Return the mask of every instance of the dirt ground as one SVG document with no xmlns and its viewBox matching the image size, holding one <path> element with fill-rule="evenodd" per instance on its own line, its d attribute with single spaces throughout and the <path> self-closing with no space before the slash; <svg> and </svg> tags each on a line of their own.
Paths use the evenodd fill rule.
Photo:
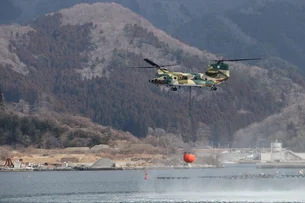
<svg viewBox="0 0 305 203">
<path fill-rule="evenodd" d="M 13 161 L 21 159 L 24 161 L 22 162 L 39 163 L 41 164 L 46 163 L 53 163 L 62 162 L 61 159 L 68 156 L 69 157 L 74 157 L 78 159 L 79 160 L 78 163 L 92 163 L 99 159 L 100 157 L 97 156 L 92 154 L 75 154 L 71 155 L 63 154 L 58 154 L 46 156 L 36 155 L 28 155 L 16 154 L 12 159 Z"/>
<path fill-rule="evenodd" d="M 116 154 L 104 153 L 103 152 L 95 153 L 89 151 L 85 149 L 68 150 L 62 149 L 42 150 L 38 149 L 14 150 L 7 148 L 0 148 L 0 153 L 5 150 L 5 155 L 2 155 L 2 160 L 0 160 L 0 165 L 3 165 L 5 162 L 5 158 L 11 158 L 14 163 L 22 158 L 23 163 L 29 162 L 30 163 L 40 164 L 49 163 L 63 163 L 62 158 L 73 158 L 77 160 L 73 163 L 82 164 L 90 164 L 95 162 L 101 158 L 107 158 L 111 159 L 116 162 L 123 162 L 137 160 L 158 159 L 162 159 L 164 155 L 140 154 L 124 154 L 120 153 Z"/>
</svg>

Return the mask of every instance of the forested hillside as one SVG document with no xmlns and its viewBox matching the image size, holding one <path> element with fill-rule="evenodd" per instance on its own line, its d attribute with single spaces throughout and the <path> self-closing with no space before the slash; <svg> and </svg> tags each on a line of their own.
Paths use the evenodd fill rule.
<svg viewBox="0 0 305 203">
<path fill-rule="evenodd" d="M 0 145 L 8 145 L 16 147 L 34 147 L 47 149 L 51 148 L 74 147 L 92 147 L 99 144 L 111 144 L 112 141 L 122 140 L 126 140 L 132 143 L 139 141 L 129 133 L 116 130 L 110 127 L 105 127 L 91 122 L 90 119 L 79 116 L 74 116 L 67 114 L 59 114 L 49 110 L 44 112 L 42 111 L 37 112 L 33 111 L 29 112 L 29 104 L 22 100 L 16 105 L 10 104 L 6 105 L 3 100 L 3 95 L 0 91 Z"/>
<path fill-rule="evenodd" d="M 231 63 L 231 79 L 216 92 L 212 92 L 207 89 L 194 89 L 191 123 L 189 121 L 187 92 L 171 92 L 148 83 L 149 79 L 154 76 L 154 70 L 134 70 L 127 67 L 144 65 L 143 58 L 149 58 L 158 63 L 177 63 L 182 65 L 172 70 L 195 71 L 204 71 L 207 64 L 217 57 L 213 54 L 190 47 L 172 38 L 162 31 L 157 29 L 149 22 L 143 18 L 118 4 L 107 4 L 99 3 L 94 5 L 82 4 L 45 16 L 40 17 L 26 26 L 0 26 L 0 33 L 5 41 L 1 45 L 1 63 L 0 86 L 8 103 L 24 100 L 29 104 L 28 113 L 53 110 L 62 113 L 71 113 L 85 116 L 100 124 L 129 132 L 138 137 L 145 137 L 148 133 L 148 127 L 161 128 L 167 131 L 180 135 L 187 141 L 211 140 L 225 145 L 233 143 L 235 132 L 253 123 L 262 121 L 269 116 L 280 112 L 285 107 L 295 103 L 297 98 L 302 98 L 304 91 L 302 79 L 297 73 L 297 66 L 294 72 L 289 72 L 284 68 L 280 70 L 273 68 L 266 69 L 239 63 Z M 271 63 L 269 59 L 262 64 Z M 275 66 L 273 61 L 270 66 Z"/>
</svg>

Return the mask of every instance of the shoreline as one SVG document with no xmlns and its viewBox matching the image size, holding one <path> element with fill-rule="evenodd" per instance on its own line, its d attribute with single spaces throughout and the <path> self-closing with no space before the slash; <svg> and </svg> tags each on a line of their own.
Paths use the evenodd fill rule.
<svg viewBox="0 0 305 203">
<path fill-rule="evenodd" d="M 159 170 L 178 169 L 208 169 L 223 168 L 223 166 L 208 166 L 190 167 L 178 166 L 174 167 L 170 166 L 161 166 L 159 167 L 129 167 L 131 168 L 123 167 L 103 168 L 92 168 L 88 167 L 84 168 L 83 167 L 63 168 L 49 168 L 45 169 L 41 168 L 25 169 L 21 168 L 17 169 L 18 168 L 0 168 L 0 172 L 37 172 L 56 171 L 112 171 L 141 170 Z"/>
<path fill-rule="evenodd" d="M 260 163 L 256 164 L 256 168 L 259 169 L 275 169 L 279 168 L 284 169 L 301 169 L 305 168 L 305 163 L 303 162 L 281 162 L 277 163 Z"/>
</svg>

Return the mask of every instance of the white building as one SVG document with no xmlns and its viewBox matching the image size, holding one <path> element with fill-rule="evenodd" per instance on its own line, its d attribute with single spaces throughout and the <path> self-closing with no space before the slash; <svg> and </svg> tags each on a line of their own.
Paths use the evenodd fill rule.
<svg viewBox="0 0 305 203">
<path fill-rule="evenodd" d="M 282 143 L 281 143 L 276 140 L 276 142 L 271 143 L 271 157 L 270 157 L 272 162 L 280 162 L 282 160 L 284 153 L 283 155 L 282 147 Z"/>
<path fill-rule="evenodd" d="M 305 161 L 303 157 L 299 153 L 295 153 L 290 150 L 288 150 L 284 148 L 282 148 L 282 143 L 277 141 L 271 143 L 271 145 L 269 149 L 266 149 L 261 152 L 261 162 L 278 162 L 301 161 Z"/>
</svg>

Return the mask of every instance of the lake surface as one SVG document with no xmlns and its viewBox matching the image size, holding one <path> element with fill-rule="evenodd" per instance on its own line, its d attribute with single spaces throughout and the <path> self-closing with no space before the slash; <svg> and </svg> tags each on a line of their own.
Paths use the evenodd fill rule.
<svg viewBox="0 0 305 203">
<path fill-rule="evenodd" d="M 305 178 L 263 179 L 241 179 L 237 180 L 225 179 L 201 179 L 195 177 L 209 175 L 238 175 L 248 173 L 254 174 L 261 173 L 276 173 L 276 169 L 259 169 L 245 165 L 216 169 L 193 169 L 171 170 L 148 170 L 148 180 L 144 180 L 144 171 L 106 171 L 48 172 L 0 172 L 0 202 L 82 202 L 86 203 L 99 202 L 208 202 L 214 202 L 218 201 L 222 202 L 305 202 Z M 185 180 L 167 180 L 157 179 L 158 176 L 186 176 L 192 178 Z M 292 172 L 297 173 L 299 169 L 278 169 L 282 173 L 287 173 Z"/>
</svg>

